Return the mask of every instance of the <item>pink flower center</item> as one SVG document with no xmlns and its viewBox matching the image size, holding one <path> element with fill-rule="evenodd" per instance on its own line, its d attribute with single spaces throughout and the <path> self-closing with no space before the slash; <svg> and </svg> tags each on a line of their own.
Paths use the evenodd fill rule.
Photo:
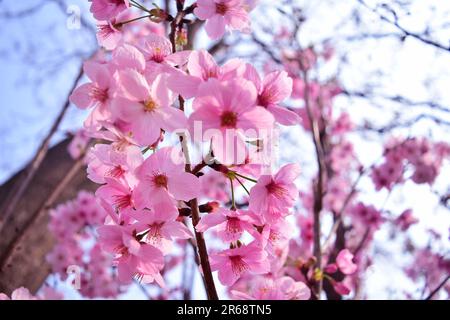
<svg viewBox="0 0 450 320">
<path fill-rule="evenodd" d="M 125 171 L 122 166 L 118 165 L 117 165 L 112 168 L 112 169 L 108 171 L 108 175 L 112 177 L 117 178 L 122 177 L 124 175 Z"/>
<path fill-rule="evenodd" d="M 122 245 L 117 246 L 115 249 L 116 254 L 124 256 L 127 256 L 129 254 L 128 249 L 125 245 L 121 244 Z"/>
<path fill-rule="evenodd" d="M 286 194 L 286 189 L 284 188 L 279 184 L 272 180 L 269 184 L 266 185 L 266 190 L 267 190 L 269 194 L 273 195 L 277 198 L 279 199 L 284 197 Z"/>
<path fill-rule="evenodd" d="M 259 106 L 266 107 L 269 105 L 272 99 L 272 95 L 269 93 L 271 92 L 263 91 L 258 97 L 257 103 Z"/>
<path fill-rule="evenodd" d="M 222 113 L 221 118 L 221 126 L 224 127 L 231 128 L 235 128 L 237 123 L 237 114 L 234 112 L 230 111 L 226 111 Z"/>
<path fill-rule="evenodd" d="M 150 228 L 147 235 L 148 239 L 149 240 L 151 244 L 159 244 L 162 238 L 161 230 L 164 223 L 162 222 L 160 223 L 155 223 L 149 226 Z"/>
<path fill-rule="evenodd" d="M 238 218 L 234 217 L 227 217 L 226 232 L 232 234 L 240 233 L 241 232 L 241 228 L 240 221 Z"/>
<path fill-rule="evenodd" d="M 97 101 L 102 103 L 106 101 L 108 98 L 108 90 L 99 88 L 97 86 L 93 86 L 90 91 L 89 93 L 90 97 Z"/>
<path fill-rule="evenodd" d="M 152 58 L 151 56 L 151 60 L 158 63 L 162 63 L 164 61 L 165 55 L 163 54 L 163 50 L 160 49 L 162 48 L 157 47 L 155 49 L 154 47 Z"/>
<path fill-rule="evenodd" d="M 216 3 L 216 13 L 221 15 L 225 15 L 226 14 L 228 10 L 228 6 L 224 3 Z"/>
<path fill-rule="evenodd" d="M 157 174 L 159 175 L 155 175 L 153 179 L 153 182 L 156 187 L 162 187 L 167 189 L 168 188 L 167 183 L 168 185 L 168 180 L 166 175 L 162 174 Z"/>
<path fill-rule="evenodd" d="M 205 81 L 211 78 L 217 78 L 218 76 L 218 72 L 215 67 L 211 69 L 207 70 L 203 72 L 202 77 L 203 75 L 203 80 L 205 80 Z"/>
<path fill-rule="evenodd" d="M 118 210 L 122 210 L 124 209 L 132 206 L 131 194 L 127 194 L 125 195 L 114 195 L 114 204 L 117 208 Z"/>
<path fill-rule="evenodd" d="M 247 263 L 243 260 L 242 256 L 238 255 L 234 256 L 230 256 L 232 271 L 237 275 L 239 275 L 249 269 L 249 267 Z"/>
</svg>

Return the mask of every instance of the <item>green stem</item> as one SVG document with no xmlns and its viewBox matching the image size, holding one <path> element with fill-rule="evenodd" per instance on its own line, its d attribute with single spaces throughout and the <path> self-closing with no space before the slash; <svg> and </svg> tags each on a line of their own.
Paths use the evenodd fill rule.
<svg viewBox="0 0 450 320">
<path fill-rule="evenodd" d="M 140 9 L 148 12 L 149 11 L 146 7 L 134 0 L 130 0 L 132 6 L 133 6 Z"/>
<path fill-rule="evenodd" d="M 229 178 L 231 187 L 232 204 L 231 209 L 232 210 L 236 210 L 235 199 L 234 188 L 233 183 L 233 179 L 231 178 Z"/>
<path fill-rule="evenodd" d="M 143 16 L 128 20 L 121 22 L 116 23 L 115 26 L 119 26 L 119 27 L 128 23 L 129 23 L 142 19 L 146 18 L 150 18 L 152 15 L 145 15 L 147 16 Z"/>
<path fill-rule="evenodd" d="M 242 178 L 252 182 L 257 183 L 257 180 L 254 179 L 240 174 L 238 172 L 234 172 L 235 174 L 236 175 Z"/>
<path fill-rule="evenodd" d="M 248 190 L 238 177 L 236 177 L 236 179 L 239 183 L 244 189 L 249 196 L 250 194 Z"/>
</svg>

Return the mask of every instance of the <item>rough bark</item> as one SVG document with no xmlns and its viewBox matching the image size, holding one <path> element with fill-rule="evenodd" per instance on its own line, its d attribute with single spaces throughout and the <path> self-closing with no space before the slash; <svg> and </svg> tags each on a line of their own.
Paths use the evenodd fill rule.
<svg viewBox="0 0 450 320">
<path fill-rule="evenodd" d="M 70 157 L 66 150 L 69 141 L 65 140 L 50 149 L 35 176 L 21 198 L 14 213 L 6 220 L 6 224 L 0 235 L 0 291 L 9 294 L 16 288 L 22 286 L 27 287 L 32 292 L 36 292 L 43 283 L 50 272 L 50 268 L 45 259 L 46 254 L 50 251 L 54 243 L 51 233 L 47 230 L 48 212 L 50 208 L 75 197 L 79 190 L 94 190 L 95 186 L 86 177 L 85 168 L 81 167 L 63 190 L 56 195 L 56 200 L 49 205 L 49 195 L 53 192 L 75 164 L 75 160 Z M 0 207 L 11 197 L 10 192 L 15 184 L 22 179 L 23 170 L 16 174 L 0 187 Z"/>
</svg>

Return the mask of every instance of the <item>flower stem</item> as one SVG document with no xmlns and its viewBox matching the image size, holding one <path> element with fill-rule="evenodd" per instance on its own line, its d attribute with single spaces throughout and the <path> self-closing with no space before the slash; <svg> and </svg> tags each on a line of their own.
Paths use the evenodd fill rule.
<svg viewBox="0 0 450 320">
<path fill-rule="evenodd" d="M 235 174 L 236 175 L 242 178 L 252 182 L 257 183 L 257 180 L 254 179 L 243 175 L 238 173 L 239 172 L 234 172 Z"/>
<path fill-rule="evenodd" d="M 233 180 L 234 179 L 230 178 L 229 179 L 231 187 L 231 191 L 232 203 L 231 210 L 236 210 L 235 197 L 233 182 Z"/>
<path fill-rule="evenodd" d="M 250 194 L 248 190 L 243 183 L 237 176 L 236 179 L 246 192 L 248 195 Z"/>
<path fill-rule="evenodd" d="M 195 230 L 195 226 L 199 223 L 200 217 L 197 197 L 189 202 L 192 214 L 192 221 L 194 228 L 196 240 L 196 246 L 198 253 L 200 265 L 203 273 L 203 278 L 208 299 L 211 300 L 219 300 L 211 270 L 208 253 L 205 241 L 202 233 Z M 186 13 L 181 6 L 179 8 L 176 16 L 170 24 L 171 31 L 169 36 L 172 47 L 173 54 L 177 51 L 176 44 L 176 29 L 182 27 L 183 19 Z M 186 136 L 181 135 L 180 138 L 186 162 L 185 171 L 192 174 L 191 160 L 189 154 L 189 150 Z M 180 96 L 178 96 L 180 110 L 184 111 L 184 99 Z"/>
</svg>

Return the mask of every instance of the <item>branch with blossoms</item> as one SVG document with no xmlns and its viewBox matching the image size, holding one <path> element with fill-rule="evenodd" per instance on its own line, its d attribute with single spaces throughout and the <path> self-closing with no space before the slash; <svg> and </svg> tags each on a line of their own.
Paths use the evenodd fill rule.
<svg viewBox="0 0 450 320">
<path fill-rule="evenodd" d="M 362 166 L 352 136 L 358 131 L 351 112 L 337 107 L 336 98 L 349 93 L 334 75 L 327 78 L 319 75 L 318 69 L 335 58 L 331 46 L 301 46 L 296 37 L 304 20 L 294 21 L 292 30 L 278 30 L 269 45 L 252 32 L 249 17 L 257 2 L 248 0 L 199 0 L 189 5 L 182 0 L 174 2 L 175 13 L 170 11 L 170 0 L 163 8 L 138 1 L 92 0 L 90 9 L 98 25 L 97 38 L 102 50 L 83 64 L 88 81 L 73 91 L 69 100 L 78 107 L 89 111 L 82 130 L 75 137 L 72 151 L 93 137 L 96 142 L 85 157 L 88 178 L 99 185 L 94 195 L 82 193 L 74 200 L 52 211 L 50 229 L 59 242 L 48 257 L 54 273 L 64 280 L 71 265 L 79 266 L 82 273 L 80 293 L 86 297 L 117 297 L 133 283 L 138 283 L 146 298 L 159 299 L 190 298 L 195 272 L 201 277 L 208 299 L 219 299 L 218 289 L 223 287 L 232 299 L 339 299 L 360 297 L 364 275 L 372 263 L 372 252 L 377 245 L 375 235 L 383 228 L 391 228 L 393 237 L 405 236 L 418 221 L 410 207 L 394 212 L 384 207 L 393 190 L 407 183 L 433 186 L 450 152 L 448 143 L 417 137 L 392 136 L 384 142 L 382 156 L 370 166 Z M 229 32 L 251 33 L 250 39 L 267 55 L 262 68 L 241 59 L 231 59 L 218 63 L 210 51 L 193 49 L 196 32 L 204 26 L 208 38 L 219 41 L 210 48 L 231 46 L 222 38 Z M 446 285 L 448 278 L 448 260 L 431 246 L 413 249 L 418 263 L 404 270 L 413 279 L 425 278 L 424 298 L 433 297 Z M 275 160 L 281 125 L 286 132 L 305 132 L 313 149 L 315 170 L 309 178 L 297 162 L 277 167 Z M 360 184 L 364 180 L 378 193 L 388 193 L 382 205 L 366 202 Z M 180 284 L 173 281 L 175 272 L 182 273 Z M 23 288 L 11 296 L 28 295 Z M 293 17 L 299 18 L 302 12 L 293 10 Z M 95 244 L 86 250 L 86 240 Z"/>
</svg>

